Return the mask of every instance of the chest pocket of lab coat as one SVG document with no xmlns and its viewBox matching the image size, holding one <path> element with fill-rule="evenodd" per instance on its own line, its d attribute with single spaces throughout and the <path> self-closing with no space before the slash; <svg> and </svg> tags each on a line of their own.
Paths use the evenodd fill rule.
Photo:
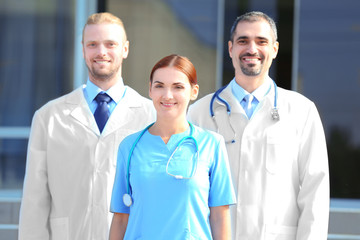
<svg viewBox="0 0 360 240">
<path fill-rule="evenodd" d="M 296 162 L 297 156 L 296 140 L 294 132 L 290 129 L 286 127 L 282 126 L 282 129 L 279 127 L 272 129 L 268 133 L 266 137 L 266 148 L 265 153 L 266 169 L 268 173 L 273 174 L 281 173 L 282 174 L 291 172 L 292 165 Z"/>
</svg>

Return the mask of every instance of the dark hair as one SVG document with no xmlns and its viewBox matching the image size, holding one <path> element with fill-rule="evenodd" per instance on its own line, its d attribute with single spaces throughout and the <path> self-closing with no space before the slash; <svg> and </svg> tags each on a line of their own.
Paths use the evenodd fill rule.
<svg viewBox="0 0 360 240">
<path fill-rule="evenodd" d="M 189 80 L 189 81 L 192 86 L 197 84 L 197 77 L 196 70 L 194 66 L 188 58 L 179 55 L 173 54 L 163 58 L 156 63 L 153 68 L 150 75 L 150 81 L 152 84 L 154 72 L 158 69 L 161 68 L 169 67 L 173 67 L 175 68 L 186 75 Z"/>
<path fill-rule="evenodd" d="M 273 32 L 274 36 L 274 40 L 277 41 L 277 28 L 275 23 L 273 19 L 264 13 L 262 12 L 257 11 L 253 11 L 244 14 L 238 17 L 237 17 L 232 26 L 230 32 L 230 41 L 234 42 L 233 41 L 233 39 L 235 34 L 236 28 L 239 22 L 254 22 L 262 20 L 262 19 L 267 21 L 271 28 Z"/>
</svg>

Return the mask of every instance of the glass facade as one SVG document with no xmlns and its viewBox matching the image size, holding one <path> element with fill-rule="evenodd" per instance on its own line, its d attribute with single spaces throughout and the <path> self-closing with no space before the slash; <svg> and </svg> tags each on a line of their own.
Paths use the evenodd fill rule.
<svg viewBox="0 0 360 240">
<path fill-rule="evenodd" d="M 2 34 L 0 41 L 0 168 L 0 189 L 21 189 L 24 175 L 27 140 L 32 117 L 35 111 L 49 100 L 61 95 L 70 91 L 72 87 L 73 53 L 73 4 L 72 0 L 58 1 L 44 1 L 36 0 L 22 1 L 18 0 L 6 1 L 2 0 L 0 11 L 0 27 Z"/>
<path fill-rule="evenodd" d="M 326 133 L 329 157 L 331 192 L 331 197 L 338 198 L 353 198 L 360 199 L 360 176 L 358 172 L 360 167 L 360 60 L 357 56 L 360 52 L 360 17 L 358 13 L 360 8 L 360 1 L 354 0 L 339 1 L 335 0 L 302 0 L 300 10 L 298 82 L 297 89 L 315 102 L 320 113 Z"/>
</svg>

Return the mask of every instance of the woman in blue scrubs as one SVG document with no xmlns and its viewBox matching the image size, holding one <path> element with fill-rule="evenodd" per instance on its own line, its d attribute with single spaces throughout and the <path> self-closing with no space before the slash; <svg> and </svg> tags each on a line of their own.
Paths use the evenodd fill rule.
<svg viewBox="0 0 360 240">
<path fill-rule="evenodd" d="M 170 239 L 174 240 L 195 239 L 231 239 L 229 206 L 236 203 L 235 196 L 231 180 L 227 154 L 223 138 L 214 132 L 210 132 L 193 125 L 187 121 L 186 114 L 190 100 L 196 100 L 199 90 L 195 68 L 187 58 L 177 55 L 170 55 L 160 60 L 151 70 L 149 93 L 157 112 L 157 121 L 143 131 L 131 135 L 124 139 L 119 147 L 116 173 L 111 202 L 111 210 L 114 214 L 110 232 L 110 239 L 140 239 L 153 240 Z"/>
</svg>

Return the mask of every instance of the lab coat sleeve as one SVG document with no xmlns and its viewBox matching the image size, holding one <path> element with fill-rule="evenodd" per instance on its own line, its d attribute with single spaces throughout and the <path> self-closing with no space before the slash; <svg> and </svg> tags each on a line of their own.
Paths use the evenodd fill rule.
<svg viewBox="0 0 360 240">
<path fill-rule="evenodd" d="M 300 153 L 299 160 L 300 189 L 298 197 L 298 205 L 301 212 L 298 225 L 297 240 L 312 240 L 327 239 L 329 211 L 329 182 L 328 161 L 325 137 L 322 124 L 316 108 L 313 103 L 310 108 L 303 132 L 299 152 Z"/>
<path fill-rule="evenodd" d="M 47 135 L 47 127 L 41 116 L 40 112 L 37 110 L 33 118 L 29 140 L 26 164 L 26 170 L 24 182 L 23 194 L 20 212 L 19 227 L 19 240 L 36 240 L 49 239 L 49 223 L 50 201 L 50 195 L 48 186 L 47 165 L 46 143 Z"/>
</svg>

